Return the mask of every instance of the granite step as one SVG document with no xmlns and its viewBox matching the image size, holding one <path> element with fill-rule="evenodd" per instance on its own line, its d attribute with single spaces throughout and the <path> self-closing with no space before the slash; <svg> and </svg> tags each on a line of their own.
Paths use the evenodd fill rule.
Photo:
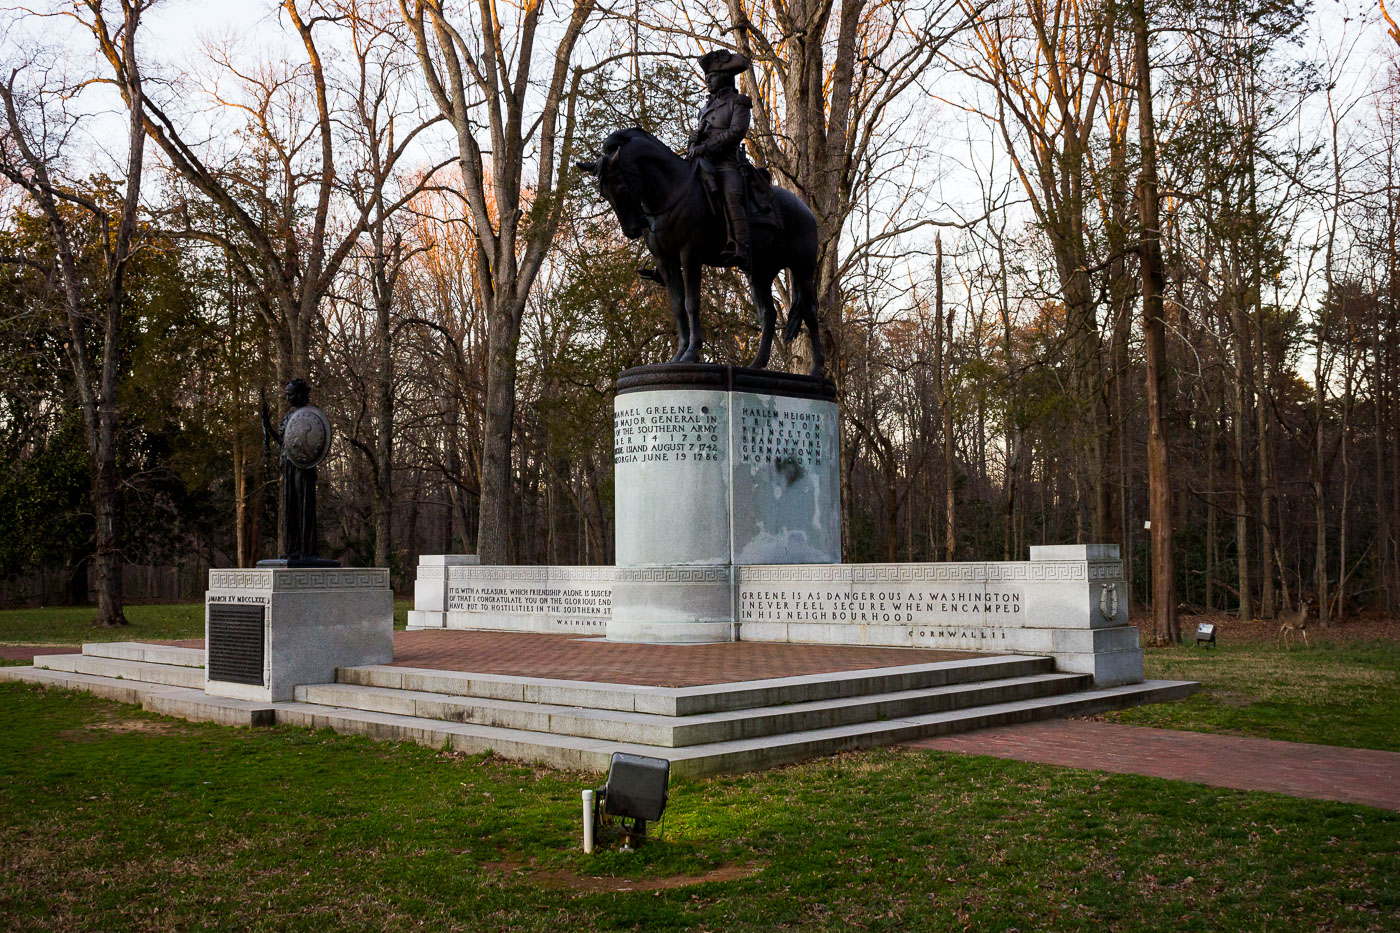
<svg viewBox="0 0 1400 933">
<path fill-rule="evenodd" d="M 597 771 L 605 771 L 614 751 L 668 758 L 673 775 L 684 778 L 760 769 L 850 750 L 994 726 L 1065 716 L 1088 715 L 1110 709 L 1186 698 L 1200 687 L 1197 683 L 1161 681 L 1023 699 L 868 722 L 846 724 L 779 735 L 746 738 L 680 747 L 667 747 L 469 723 L 455 723 L 422 717 L 304 703 L 258 703 L 205 696 L 200 690 L 32 667 L 0 667 L 0 679 L 87 691 L 101 697 L 142 705 L 153 712 L 238 725 L 282 724 L 321 728 L 388 741 L 410 741 L 433 748 L 449 748 L 469 753 L 494 753 L 505 757 L 558 767 Z"/>
<path fill-rule="evenodd" d="M 381 665 L 338 668 L 337 683 L 497 700 L 680 716 L 872 695 L 1055 672 L 1053 659 L 1047 657 L 1008 655 L 958 659 L 949 661 L 689 687 L 665 687 L 564 680 Z"/>
<path fill-rule="evenodd" d="M 920 715 L 940 711 L 1068 693 L 1087 688 L 1093 681 L 1089 675 L 1051 673 L 859 696 L 679 716 L 439 694 L 430 692 L 343 684 L 306 685 L 296 688 L 295 700 L 318 705 L 377 712 L 462 723 L 664 747 L 678 747 L 728 741 Z"/>
<path fill-rule="evenodd" d="M 203 668 L 80 654 L 42 655 L 34 657 L 33 663 L 36 668 L 146 683 L 203 689 L 205 682 L 205 672 Z"/>
<path fill-rule="evenodd" d="M 204 721 L 236 726 L 269 726 L 275 723 L 273 704 L 207 696 L 202 688 L 194 689 L 171 685 L 25 666 L 0 667 L 0 681 L 10 680 L 63 689 L 85 691 L 102 698 L 139 706 L 151 712 L 196 721 Z"/>
<path fill-rule="evenodd" d="M 105 643 L 84 643 L 80 652 L 85 656 L 197 668 L 203 668 L 205 664 L 205 649 L 199 648 L 132 642 L 109 642 Z"/>
<path fill-rule="evenodd" d="M 20 681 L 48 687 L 85 691 L 101 698 L 139 706 L 146 696 L 154 692 L 181 688 L 77 673 L 31 666 L 0 667 L 0 681 Z"/>
<path fill-rule="evenodd" d="M 434 748 L 447 748 L 471 754 L 485 753 L 557 767 L 594 771 L 605 771 L 614 751 L 669 759 L 673 776 L 683 778 L 756 770 L 851 750 L 988 727 L 1066 716 L 1094 714 L 1110 709 L 1185 698 L 1200 686 L 1191 682 L 1149 681 L 1142 683 L 937 712 L 891 720 L 851 724 L 786 734 L 678 747 L 654 746 L 475 724 L 456 724 L 434 719 L 381 712 L 332 707 L 300 702 L 277 704 L 277 722 L 364 736 L 383 741 L 407 741 Z"/>
</svg>

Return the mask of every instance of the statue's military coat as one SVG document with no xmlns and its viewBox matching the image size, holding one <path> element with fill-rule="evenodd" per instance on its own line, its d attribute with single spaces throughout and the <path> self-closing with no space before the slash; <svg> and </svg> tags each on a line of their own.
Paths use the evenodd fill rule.
<svg viewBox="0 0 1400 933">
<path fill-rule="evenodd" d="M 724 88 L 709 99 L 701 110 L 690 154 L 705 157 L 715 162 L 734 160 L 750 125 L 752 102 L 749 97 L 732 88 Z"/>
</svg>

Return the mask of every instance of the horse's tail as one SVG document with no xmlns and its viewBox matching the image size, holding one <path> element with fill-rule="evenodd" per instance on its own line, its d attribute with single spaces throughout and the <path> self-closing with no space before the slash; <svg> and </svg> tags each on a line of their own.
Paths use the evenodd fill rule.
<svg viewBox="0 0 1400 933">
<path fill-rule="evenodd" d="M 790 342 L 797 337 L 801 330 L 803 322 L 803 317 L 797 305 L 797 301 L 790 302 L 789 310 L 783 333 L 783 341 Z"/>
<path fill-rule="evenodd" d="M 804 273 L 795 268 L 791 270 L 790 280 L 792 287 L 792 299 L 789 304 L 788 314 L 783 333 L 783 341 L 790 342 L 798 336 L 805 321 L 810 318 L 815 319 L 815 289 L 811 271 Z"/>
</svg>

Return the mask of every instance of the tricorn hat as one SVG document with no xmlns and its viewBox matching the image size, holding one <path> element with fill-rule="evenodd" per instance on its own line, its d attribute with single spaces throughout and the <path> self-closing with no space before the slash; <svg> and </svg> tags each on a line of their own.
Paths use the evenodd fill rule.
<svg viewBox="0 0 1400 933">
<path fill-rule="evenodd" d="M 743 54 L 724 49 L 717 49 L 708 53 L 699 59 L 700 68 L 708 75 L 714 74 L 725 75 L 738 75 L 744 71 L 750 66 L 750 62 Z"/>
</svg>

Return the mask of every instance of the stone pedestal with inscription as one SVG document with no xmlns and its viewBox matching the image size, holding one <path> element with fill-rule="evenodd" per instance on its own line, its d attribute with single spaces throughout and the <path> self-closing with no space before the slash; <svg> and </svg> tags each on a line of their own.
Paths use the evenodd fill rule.
<svg viewBox="0 0 1400 933">
<path fill-rule="evenodd" d="M 1059 671 L 1092 674 L 1098 687 L 1142 682 L 1143 664 L 1137 629 L 1128 622 L 1126 587 L 1117 545 L 1032 546 L 1030 561 L 782 566 L 744 566 L 738 569 L 738 615 L 743 641 L 889 646 L 1053 656 Z"/>
<path fill-rule="evenodd" d="M 393 657 L 393 597 L 387 569 L 367 568 L 260 568 L 211 570 L 206 598 L 206 694 L 258 701 L 290 701 L 298 685 L 334 682 L 336 667 L 389 663 Z"/>
<path fill-rule="evenodd" d="M 616 565 L 607 638 L 618 641 L 687 643 L 729 641 L 736 637 L 736 564 L 839 563 L 840 555 L 838 428 L 834 386 L 825 380 L 783 373 L 707 364 L 671 364 L 633 368 L 619 376 L 615 404 L 615 483 Z"/>
</svg>

